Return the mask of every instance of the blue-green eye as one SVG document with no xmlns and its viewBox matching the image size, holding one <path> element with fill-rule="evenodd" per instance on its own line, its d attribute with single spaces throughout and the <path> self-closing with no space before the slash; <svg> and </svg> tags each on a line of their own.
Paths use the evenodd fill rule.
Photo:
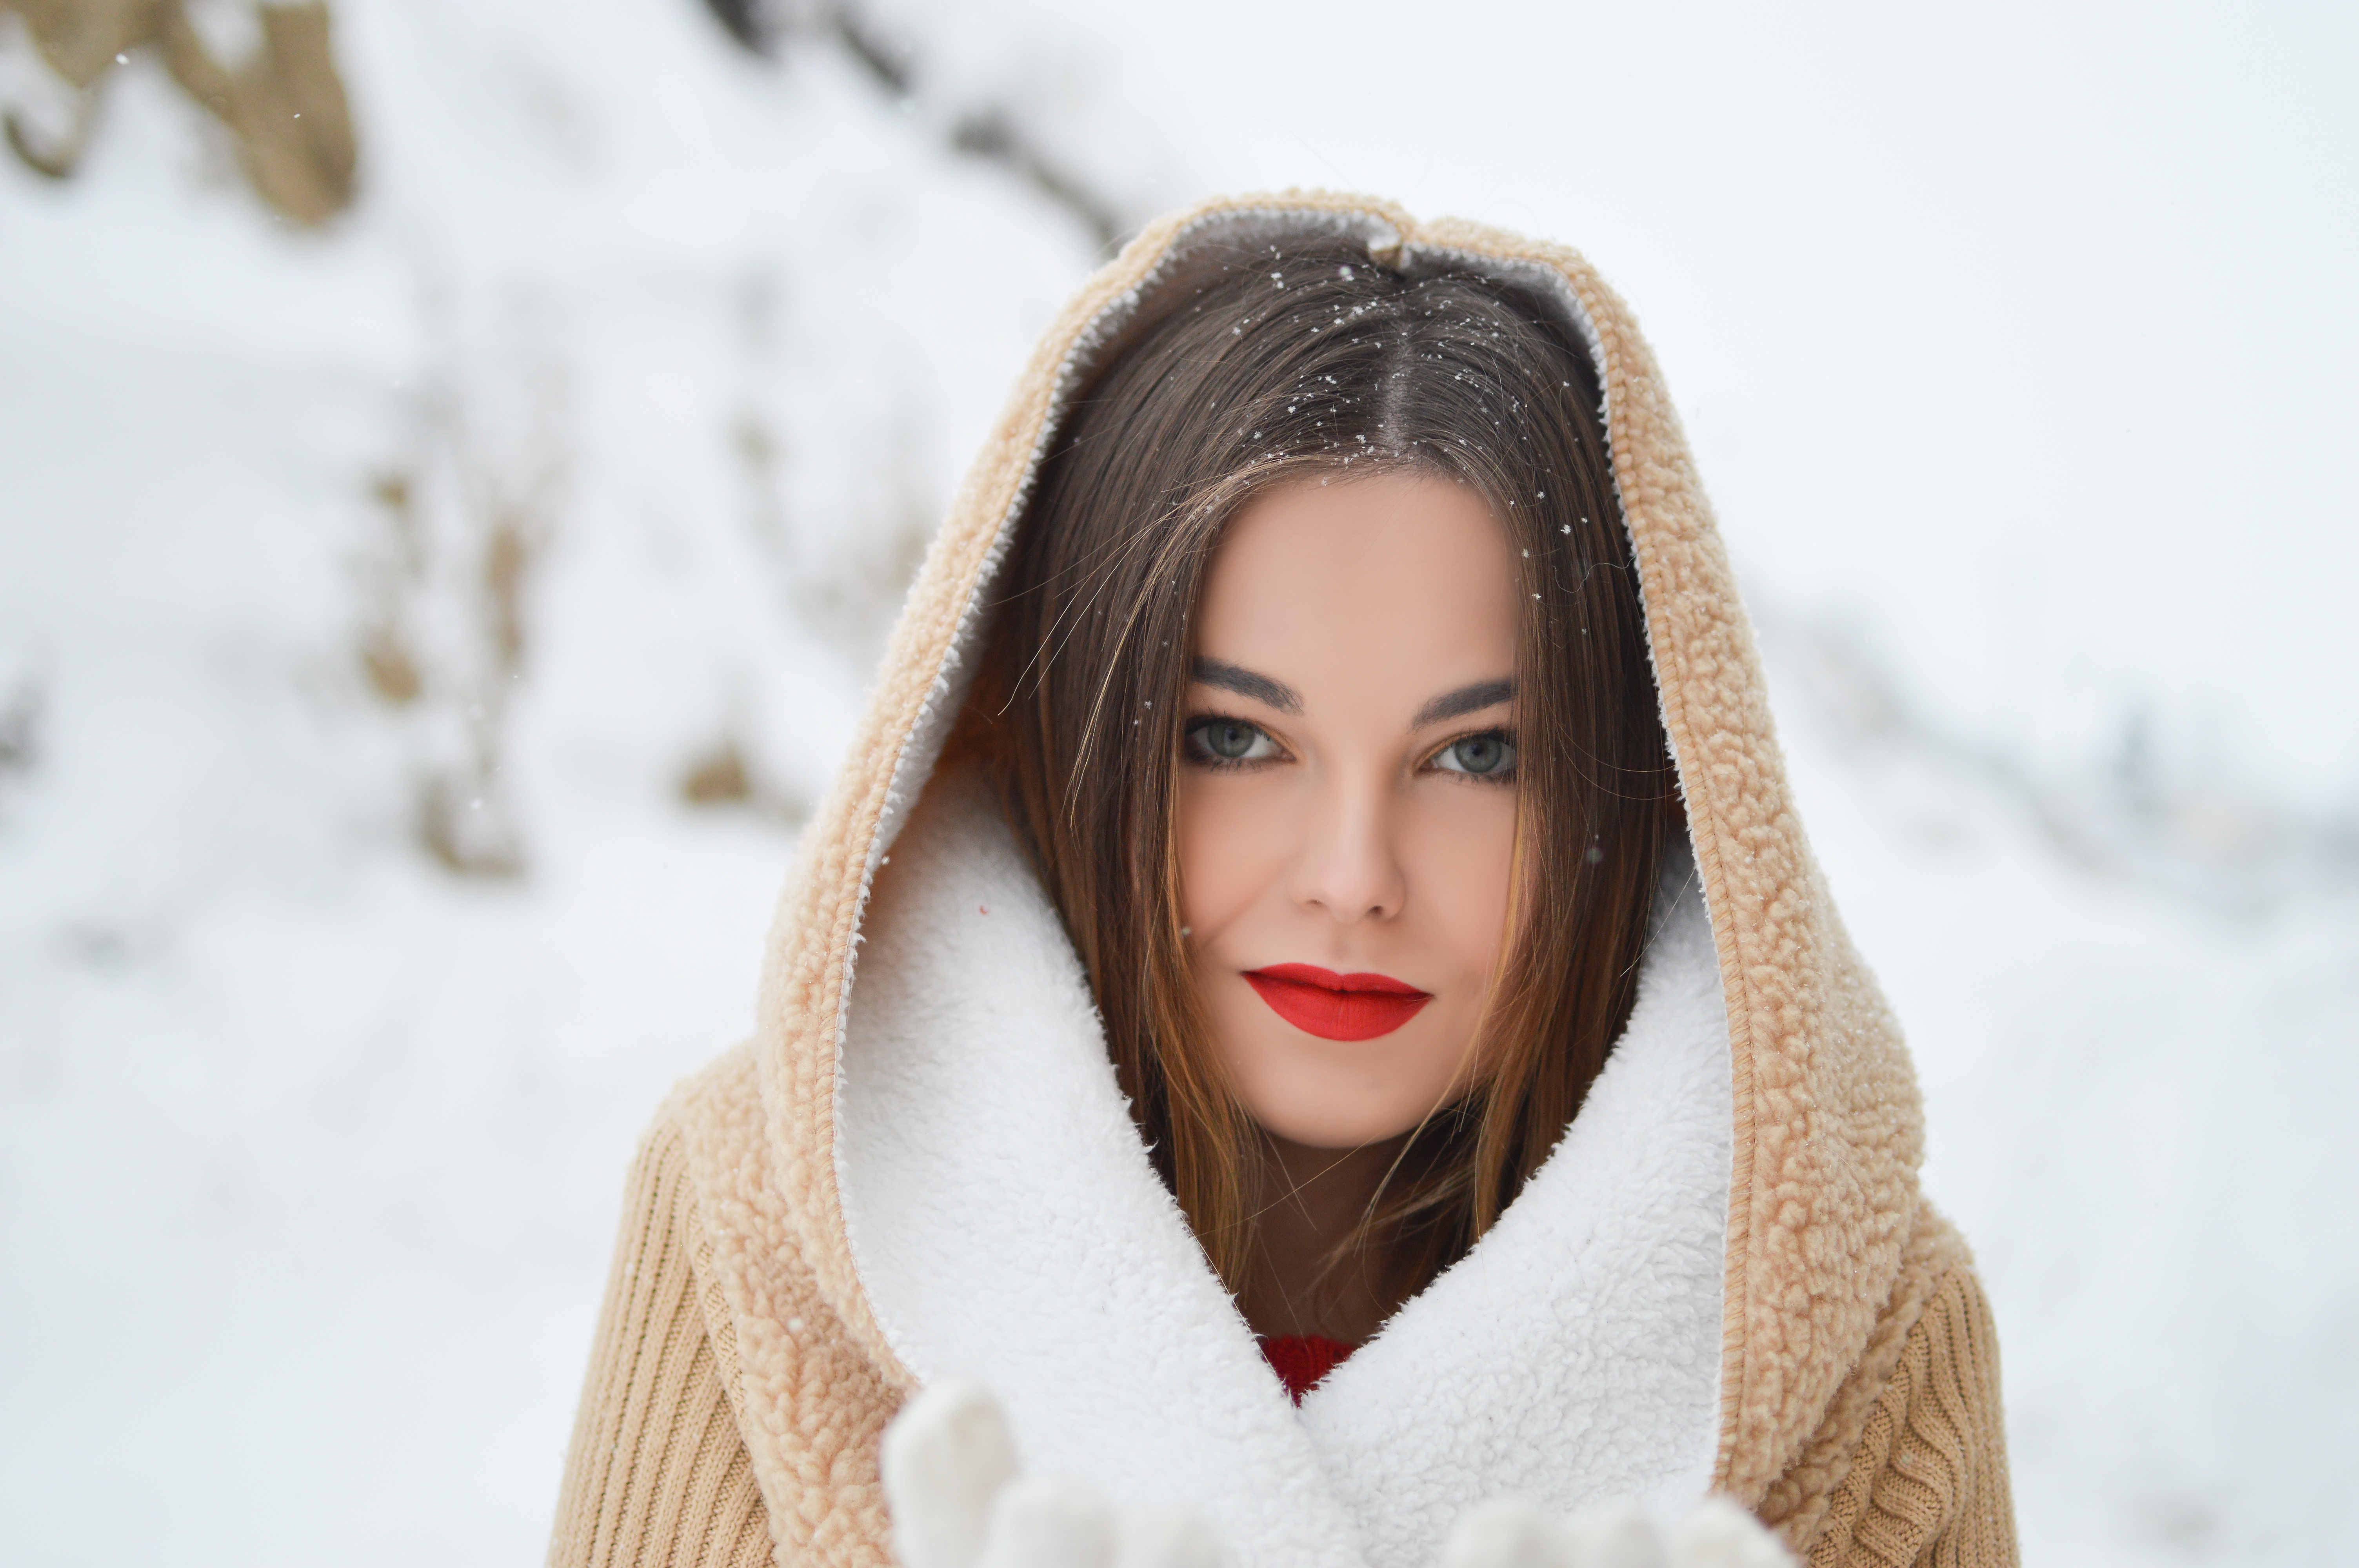
<svg viewBox="0 0 2359 1568">
<path fill-rule="evenodd" d="M 1516 754 L 1514 741 L 1504 732 L 1494 730 L 1462 738 L 1443 748 L 1433 759 L 1432 765 L 1440 770 L 1486 779 L 1496 780 L 1513 774 Z"/>
<path fill-rule="evenodd" d="M 1216 765 L 1260 761 L 1279 756 L 1279 750 L 1272 739 L 1256 726 L 1239 719 L 1208 716 L 1191 721 L 1185 731 L 1186 749 L 1196 760 Z"/>
</svg>

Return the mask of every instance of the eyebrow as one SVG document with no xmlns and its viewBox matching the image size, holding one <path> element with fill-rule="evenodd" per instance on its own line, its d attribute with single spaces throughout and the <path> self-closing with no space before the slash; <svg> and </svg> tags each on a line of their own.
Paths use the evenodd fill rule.
<svg viewBox="0 0 2359 1568">
<path fill-rule="evenodd" d="M 1255 699 L 1288 714 L 1300 714 L 1302 708 L 1299 693 L 1283 682 L 1252 670 L 1200 655 L 1191 662 L 1191 677 L 1195 681 Z M 1496 679 L 1473 683 L 1433 697 L 1419 710 L 1409 727 L 1414 730 L 1511 701 L 1516 688 L 1513 679 Z"/>
<path fill-rule="evenodd" d="M 1196 682 L 1224 689 L 1266 704 L 1288 714 L 1300 714 L 1302 702 L 1299 694 L 1289 686 L 1256 672 L 1213 659 L 1199 656 L 1192 661 L 1191 676 Z"/>
<path fill-rule="evenodd" d="M 1515 695 L 1516 684 L 1512 679 L 1499 679 L 1473 683 L 1438 696 L 1423 706 L 1410 722 L 1412 730 L 1478 711 L 1510 701 Z"/>
</svg>

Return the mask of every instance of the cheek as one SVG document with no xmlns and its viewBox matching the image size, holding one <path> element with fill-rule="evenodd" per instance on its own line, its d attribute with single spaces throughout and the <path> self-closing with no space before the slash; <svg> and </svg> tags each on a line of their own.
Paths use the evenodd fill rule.
<svg viewBox="0 0 2359 1568">
<path fill-rule="evenodd" d="M 1434 782 L 1404 822 L 1400 852 L 1410 881 L 1412 913 L 1425 945 L 1457 970 L 1462 984 L 1486 984 L 1505 940 L 1515 838 L 1516 806 L 1513 790 Z"/>
<path fill-rule="evenodd" d="M 1180 864 L 1182 918 L 1201 943 L 1210 942 L 1277 882 L 1285 862 L 1287 832 L 1283 799 L 1269 780 L 1249 777 L 1211 777 L 1190 771 L 1182 773 L 1175 798 L 1175 838 Z"/>
</svg>

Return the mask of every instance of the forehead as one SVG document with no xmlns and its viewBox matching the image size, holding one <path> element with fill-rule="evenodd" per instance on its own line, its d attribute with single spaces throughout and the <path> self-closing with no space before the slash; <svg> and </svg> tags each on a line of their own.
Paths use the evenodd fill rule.
<svg viewBox="0 0 2359 1568">
<path fill-rule="evenodd" d="M 1381 687 L 1413 704 L 1458 682 L 1512 675 L 1517 610 L 1516 579 L 1506 533 L 1481 495 L 1449 480 L 1419 475 L 1386 474 L 1340 481 L 1296 483 L 1259 496 L 1233 519 L 1214 556 L 1199 608 L 1196 652 L 1283 679 L 1317 707 L 1320 695 L 1345 698 L 1353 687 Z"/>
</svg>

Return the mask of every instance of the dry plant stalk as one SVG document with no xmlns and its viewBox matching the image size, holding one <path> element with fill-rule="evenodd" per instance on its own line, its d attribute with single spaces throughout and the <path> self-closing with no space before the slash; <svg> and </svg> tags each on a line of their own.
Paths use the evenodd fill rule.
<svg viewBox="0 0 2359 1568">
<path fill-rule="evenodd" d="M 187 0 L 0 0 L 0 16 L 20 18 L 48 67 L 71 95 L 71 124 L 48 135 L 14 106 L 5 115 L 5 139 L 25 165 L 54 179 L 71 178 L 89 145 L 104 81 L 132 50 L 154 48 L 177 85 L 225 127 L 251 188 L 276 211 L 308 227 L 323 223 L 351 204 L 354 191 L 357 147 L 347 96 L 332 56 L 331 18 L 325 0 L 255 5 L 259 42 L 245 59 L 227 65 L 217 59 L 192 21 Z"/>
<path fill-rule="evenodd" d="M 506 341 L 504 348 L 457 367 L 422 398 L 416 449 L 408 462 L 374 479 L 369 491 L 383 527 L 362 563 L 363 602 L 354 651 L 368 692 L 399 718 L 412 740 L 417 842 L 436 862 L 462 876 L 513 877 L 527 869 L 524 838 L 506 776 L 512 702 L 524 679 L 530 650 L 528 604 L 534 575 L 556 526 L 567 467 L 561 433 L 562 383 L 541 354 Z"/>
</svg>

